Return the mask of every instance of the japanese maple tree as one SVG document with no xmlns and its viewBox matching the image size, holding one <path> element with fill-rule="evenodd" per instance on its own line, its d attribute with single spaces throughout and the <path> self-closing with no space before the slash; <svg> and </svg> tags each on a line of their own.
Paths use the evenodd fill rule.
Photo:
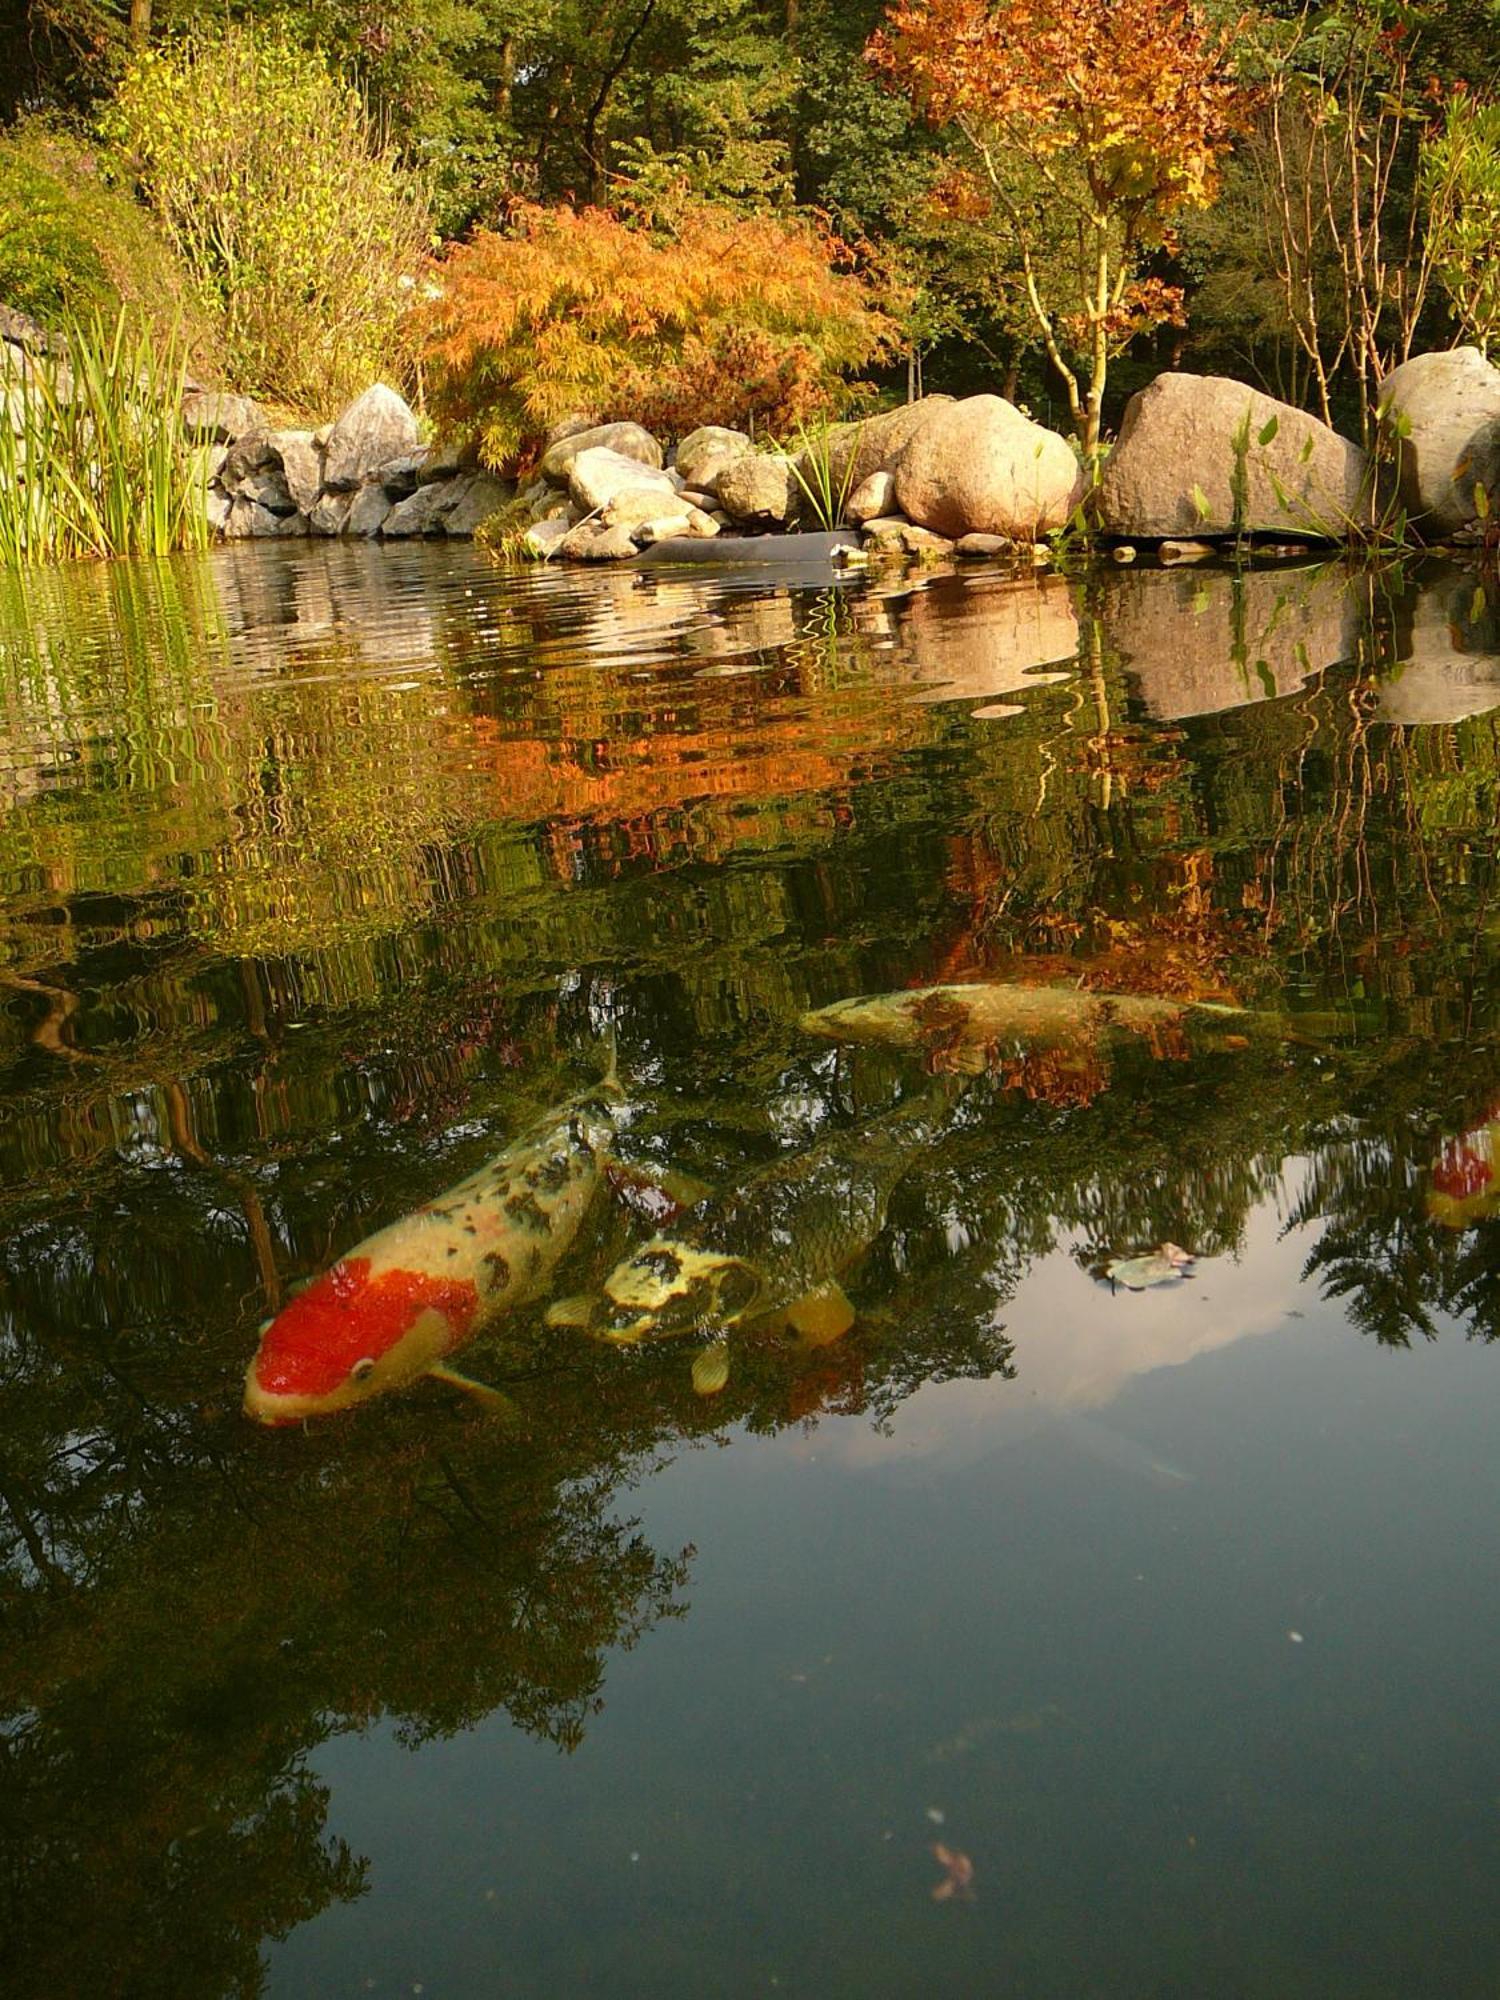
<svg viewBox="0 0 1500 2000">
<path fill-rule="evenodd" d="M 507 233 L 480 231 L 434 265 L 423 323 L 428 406 L 450 428 L 477 432 L 487 463 L 505 467 L 537 445 L 550 423 L 583 411 L 601 419 L 629 418 L 677 436 L 710 421 L 778 432 L 836 408 L 848 391 L 845 376 L 883 355 L 893 327 L 852 255 L 814 216 L 734 211 L 689 201 L 662 222 L 594 209 L 515 204 Z"/>
<path fill-rule="evenodd" d="M 1143 273 L 1150 252 L 1172 245 L 1172 221 L 1182 211 L 1212 202 L 1222 159 L 1241 120 L 1244 98 L 1231 69 L 1232 28 L 1211 29 L 1191 0 L 896 0 L 866 51 L 871 63 L 936 123 L 960 130 L 972 155 L 968 184 L 955 195 L 972 214 L 976 188 L 1014 235 L 1027 297 L 1049 357 L 1066 386 L 1070 411 L 1087 456 L 1097 459 L 1108 360 L 1136 334 L 1181 317 L 1181 290 Z M 1052 233 L 1063 220 L 1077 249 L 1064 293 L 1045 294 L 1036 249 L 1043 220 Z"/>
</svg>

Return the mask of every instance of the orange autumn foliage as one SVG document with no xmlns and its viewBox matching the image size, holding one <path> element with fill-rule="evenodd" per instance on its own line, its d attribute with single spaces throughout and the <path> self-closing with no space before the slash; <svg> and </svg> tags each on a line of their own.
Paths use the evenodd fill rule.
<svg viewBox="0 0 1500 2000">
<path fill-rule="evenodd" d="M 517 205 L 507 234 L 483 232 L 453 249 L 435 269 L 434 295 L 424 314 L 429 404 L 444 425 L 478 431 L 484 456 L 494 467 L 513 463 L 562 417 L 584 412 L 601 421 L 628 418 L 675 436 L 708 422 L 781 431 L 835 406 L 846 377 L 883 353 L 891 328 L 845 246 L 814 219 L 766 214 L 745 216 L 699 203 L 675 213 L 669 232 L 598 209 Z"/>
<path fill-rule="evenodd" d="M 1089 452 L 1098 448 L 1099 410 L 1109 352 L 1135 333 L 1179 315 L 1180 293 L 1140 274 L 1143 253 L 1170 243 L 1173 218 L 1183 209 L 1206 206 L 1217 192 L 1221 161 L 1244 116 L 1245 98 L 1232 73 L 1233 28 L 1211 29 L 1192 0 L 896 0 L 866 51 L 873 66 L 939 124 L 959 128 L 995 208 L 1017 237 L 1030 304 L 1049 354 L 1068 386 L 1073 415 Z M 1079 248 L 1078 303 L 1044 298 L 1033 256 L 1034 212 L 1017 192 L 1027 182 L 1050 216 L 1071 221 Z M 1086 356 L 1086 388 L 1068 364 L 1065 347 Z"/>
</svg>

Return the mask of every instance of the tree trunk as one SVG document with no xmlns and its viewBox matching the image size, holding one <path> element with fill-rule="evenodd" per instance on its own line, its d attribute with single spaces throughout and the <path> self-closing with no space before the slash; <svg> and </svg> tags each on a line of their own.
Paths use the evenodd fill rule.
<svg viewBox="0 0 1500 2000">
<path fill-rule="evenodd" d="M 128 31 L 131 42 L 137 45 L 146 44 L 150 35 L 152 19 L 152 0 L 130 0 Z"/>
</svg>

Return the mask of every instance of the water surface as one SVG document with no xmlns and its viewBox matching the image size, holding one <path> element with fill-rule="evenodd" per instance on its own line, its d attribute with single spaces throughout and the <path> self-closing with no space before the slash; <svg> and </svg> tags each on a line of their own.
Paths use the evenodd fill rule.
<svg viewBox="0 0 1500 2000">
<path fill-rule="evenodd" d="M 1499 621 L 1477 574 L 1349 575 L 1333 565 L 1013 579 L 989 570 L 854 579 L 832 591 L 729 576 L 500 574 L 463 549 L 307 546 L 0 580 L 0 1383 L 0 1977 L 22 1995 L 643 1994 L 1492 1995 L 1500 1975 L 1500 1754 L 1489 1691 L 1498 1640 L 1500 1230 L 1485 1180 L 1500 1140 Z M 436 1383 L 306 1431 L 261 1432 L 238 1409 L 258 1323 L 358 1238 L 443 1189 L 595 1072 L 611 1026 L 633 1111 L 621 1150 L 723 1188 L 836 1135 L 857 1147 L 936 1091 L 954 1108 L 846 1281 L 860 1319 L 834 1346 L 742 1341 L 722 1396 L 694 1395 L 688 1345 L 619 1353 L 525 1311 L 466 1358 L 523 1406 L 520 1435 Z M 1016 1052 L 971 1077 L 945 1051 L 838 1050 L 799 1028 L 802 1012 L 850 995 L 990 977 L 1243 1004 L 1245 1033 Z M 1198 1259 L 1174 1287 L 1129 1294 L 1099 1272 L 1168 1239 Z M 558 1285 L 594 1284 L 638 1224 L 602 1211 Z M 940 1899 L 940 1846 L 972 1863 L 971 1892 Z"/>
</svg>

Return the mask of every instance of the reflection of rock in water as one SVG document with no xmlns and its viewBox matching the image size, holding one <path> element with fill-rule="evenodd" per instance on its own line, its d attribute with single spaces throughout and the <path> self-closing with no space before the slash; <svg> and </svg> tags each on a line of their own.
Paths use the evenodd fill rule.
<svg viewBox="0 0 1500 2000">
<path fill-rule="evenodd" d="M 1100 579 L 1101 616 L 1107 644 L 1121 656 L 1150 715 L 1164 721 L 1205 714 L 1287 694 L 1327 667 L 1355 655 L 1359 602 L 1346 569 L 1331 563 L 1313 570 L 1254 570 L 1238 573 L 1199 570 L 1137 571 Z"/>
<path fill-rule="evenodd" d="M 1453 722 L 1500 707 L 1500 615 L 1471 576 L 1449 578 L 1415 591 L 1394 605 L 1389 657 L 1394 664 L 1381 672 L 1377 709 L 1380 719 L 1396 724 Z"/>
<path fill-rule="evenodd" d="M 1079 625 L 1069 585 L 1059 576 L 945 577 L 918 591 L 896 610 L 894 649 L 903 677 L 915 683 L 918 702 L 990 699 L 1065 678 L 1065 674 L 1036 672 L 1041 667 L 1071 666 L 1079 650 Z M 1014 706 L 1001 704 L 973 711 L 982 720 L 1018 713 Z"/>
<path fill-rule="evenodd" d="M 226 628 L 237 642 L 235 654 L 253 668 L 282 675 L 288 667 L 398 665 L 430 669 L 437 655 L 437 619 L 431 587 L 431 563 L 412 562 L 413 552 L 340 542 L 302 541 L 284 549 L 268 550 L 262 545 L 228 544 L 213 556 Z"/>
</svg>

